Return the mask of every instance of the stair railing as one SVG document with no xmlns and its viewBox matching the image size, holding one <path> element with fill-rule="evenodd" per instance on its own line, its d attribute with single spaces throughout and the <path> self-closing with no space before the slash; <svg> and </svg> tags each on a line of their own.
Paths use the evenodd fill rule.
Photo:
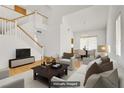
<svg viewBox="0 0 124 93">
<path fill-rule="evenodd" d="M 26 32 L 28 31 L 26 31 L 19 25 L 18 25 L 16 21 L 5 19 L 7 18 L 0 18 L 0 35 L 13 35 L 18 36 L 18 34 L 17 30 L 18 32 L 17 28 L 21 29 L 19 30 L 21 31 L 27 36 L 36 44 L 41 48 L 44 47 L 38 43 L 31 35 Z"/>
</svg>

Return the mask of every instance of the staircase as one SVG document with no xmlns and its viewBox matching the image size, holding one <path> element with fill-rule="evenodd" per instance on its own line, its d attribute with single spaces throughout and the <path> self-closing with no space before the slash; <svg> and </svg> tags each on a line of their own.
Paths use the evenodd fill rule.
<svg viewBox="0 0 124 93">
<path fill-rule="evenodd" d="M 44 51 L 44 45 L 41 45 L 41 42 L 39 42 L 39 38 L 37 36 L 37 31 L 46 31 L 47 29 L 47 22 L 48 18 L 45 16 L 37 12 L 32 12 L 26 15 L 21 15 L 20 17 L 20 14 L 16 13 L 14 12 L 16 11 L 13 11 L 6 7 L 0 6 L 0 10 L 1 8 L 8 11 L 11 11 L 15 17 L 10 19 L 11 18 L 6 18 L 8 17 L 4 14 L 8 14 L 6 13 L 5 13 L 1 15 L 0 16 L 0 36 L 3 37 L 7 36 L 14 37 L 18 39 L 22 40 L 32 46 L 35 47 L 36 50 L 43 53 Z"/>
</svg>

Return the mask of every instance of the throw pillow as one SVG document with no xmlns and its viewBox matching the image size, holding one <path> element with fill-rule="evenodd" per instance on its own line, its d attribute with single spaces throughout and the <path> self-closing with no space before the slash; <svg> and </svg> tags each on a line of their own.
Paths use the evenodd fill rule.
<svg viewBox="0 0 124 93">
<path fill-rule="evenodd" d="M 115 70 L 108 71 L 98 74 L 94 74 L 89 77 L 86 83 L 85 87 L 88 88 L 118 88 L 119 86 L 119 80 L 118 73 L 117 69 L 113 69 Z"/>
<path fill-rule="evenodd" d="M 87 81 L 85 85 L 85 88 L 91 88 L 95 87 L 95 86 L 97 82 L 100 78 L 100 75 L 96 74 L 94 74 L 90 76 Z"/>
<path fill-rule="evenodd" d="M 101 58 L 99 58 L 95 60 L 98 65 L 100 65 L 102 62 Z"/>
<path fill-rule="evenodd" d="M 103 57 L 101 57 L 102 63 L 105 63 L 110 62 L 110 58 L 107 56 Z"/>
<path fill-rule="evenodd" d="M 113 62 L 108 62 L 100 64 L 99 65 L 100 69 L 101 67 L 102 72 L 108 71 L 113 69 Z"/>
<path fill-rule="evenodd" d="M 88 63 L 90 64 L 87 65 L 86 72 L 96 61 L 97 64 L 101 64 L 102 63 L 101 58 L 97 58 L 99 59 L 96 59 Z"/>
<path fill-rule="evenodd" d="M 88 70 L 95 62 L 95 60 L 94 60 L 90 62 L 89 62 L 87 66 L 86 71 L 88 71 Z"/>
<path fill-rule="evenodd" d="M 92 65 L 87 71 L 85 76 L 84 85 L 84 87 L 86 83 L 88 78 L 93 74 L 97 74 L 101 72 L 101 70 L 97 64 L 96 62 L 93 64 Z"/>
<path fill-rule="evenodd" d="M 106 87 L 103 82 L 102 78 L 99 74 L 100 77 L 93 87 L 91 88 L 106 88 Z"/>
<path fill-rule="evenodd" d="M 103 82 L 106 87 L 111 88 L 118 88 L 119 86 L 119 80 L 118 73 L 117 69 L 113 69 L 115 70 L 105 72 L 108 74 L 102 73 L 101 72 L 102 80 Z"/>
<path fill-rule="evenodd" d="M 101 58 L 100 54 L 99 56 L 98 54 L 95 59 Z"/>
<path fill-rule="evenodd" d="M 119 86 L 119 80 L 118 73 L 117 69 L 113 69 L 115 70 L 108 71 L 98 74 L 94 74 L 89 77 L 86 83 L 85 87 L 88 88 L 118 88 Z"/>
</svg>

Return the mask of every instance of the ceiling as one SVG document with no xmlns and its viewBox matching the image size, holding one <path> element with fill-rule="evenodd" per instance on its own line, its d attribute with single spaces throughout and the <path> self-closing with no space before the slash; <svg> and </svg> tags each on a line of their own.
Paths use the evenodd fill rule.
<svg viewBox="0 0 124 93">
<path fill-rule="evenodd" d="M 22 5 L 20 6 L 28 10 L 29 12 L 29 10 L 33 12 L 36 11 L 37 11 L 46 16 L 48 16 L 48 15 L 50 11 L 50 7 L 46 5 Z"/>
<path fill-rule="evenodd" d="M 61 11 L 65 10 L 64 11 L 66 12 L 62 12 L 62 16 L 63 15 L 65 15 L 79 10 L 82 9 L 89 7 L 91 6 L 88 5 L 23 5 L 22 7 L 32 11 L 37 11 L 47 16 L 48 16 L 50 12 L 55 11 L 59 11 L 61 14 Z"/>
<path fill-rule="evenodd" d="M 33 11 L 37 11 L 45 15 L 45 16 L 49 16 L 51 12 L 55 13 L 59 13 L 59 17 L 61 14 L 61 16 L 65 16 L 64 18 L 66 19 L 71 28 L 74 32 L 80 31 L 93 30 L 102 29 L 106 28 L 107 20 L 108 16 L 108 12 L 109 6 L 99 6 L 83 5 L 24 5 L 21 7 L 23 7 L 29 10 Z"/>
<path fill-rule="evenodd" d="M 2 6 L 0 6 L 0 10 L 1 14 L 0 12 L 0 17 L 9 19 L 13 19 L 18 17 L 23 16 L 22 14 L 15 12 L 14 11 L 9 9 Z M 8 6 L 7 5 L 7 7 L 8 7 Z M 10 7 L 10 6 L 9 5 L 9 7 Z"/>
<path fill-rule="evenodd" d="M 77 12 L 70 14 L 64 17 L 67 21 L 67 22 L 70 26 L 73 32 L 77 32 L 91 30 L 95 30 L 107 28 L 106 27 L 108 15 L 108 12 L 109 6 L 93 6 L 91 7 L 77 11 Z"/>
<path fill-rule="evenodd" d="M 109 6 L 97 6 L 81 5 L 22 5 L 23 8 L 25 8 L 30 11 L 37 11 L 41 13 L 46 16 L 49 16 L 50 12 L 56 13 L 54 14 L 57 15 L 53 17 L 60 16 L 64 16 L 64 17 L 67 21 L 67 22 L 70 26 L 73 32 L 85 31 L 90 30 L 94 30 L 101 29 L 105 28 L 107 23 L 108 13 Z M 13 16 L 13 11 L 11 15 L 11 10 L 9 14 L 8 11 L 6 15 L 8 14 L 7 18 L 13 19 L 11 18 L 15 17 L 14 18 L 22 15 L 18 14 L 15 14 L 15 16 Z M 2 15 L 1 13 L 0 17 Z M 3 13 L 4 15 L 4 12 Z"/>
<path fill-rule="evenodd" d="M 51 6 L 49 6 L 52 10 L 58 10 L 59 12 L 62 13 L 63 16 L 68 14 L 73 13 L 80 10 L 79 10 L 86 9 L 86 8 L 91 7 L 90 5 L 51 5 Z M 62 11 L 63 11 L 63 12 Z"/>
</svg>

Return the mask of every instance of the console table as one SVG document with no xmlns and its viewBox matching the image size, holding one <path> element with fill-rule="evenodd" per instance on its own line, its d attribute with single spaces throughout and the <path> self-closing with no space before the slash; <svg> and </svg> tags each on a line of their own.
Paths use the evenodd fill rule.
<svg viewBox="0 0 124 93">
<path fill-rule="evenodd" d="M 10 59 L 9 62 L 9 67 L 12 68 L 20 66 L 27 64 L 29 64 L 35 62 L 35 57 L 33 56 L 31 56 L 27 58 L 17 59 Z"/>
</svg>

